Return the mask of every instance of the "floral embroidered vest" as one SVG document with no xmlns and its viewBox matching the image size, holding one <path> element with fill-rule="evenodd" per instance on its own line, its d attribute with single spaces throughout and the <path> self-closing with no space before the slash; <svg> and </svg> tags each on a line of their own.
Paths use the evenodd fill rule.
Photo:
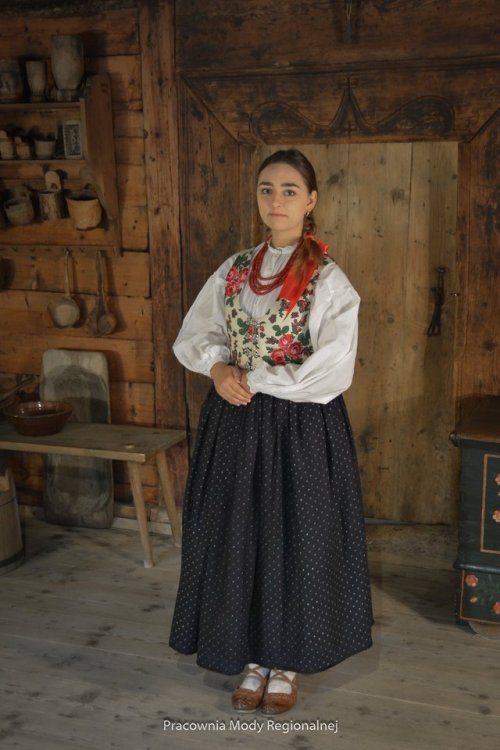
<svg viewBox="0 0 500 750">
<path fill-rule="evenodd" d="M 303 293 L 285 320 L 288 303 L 287 299 L 276 299 L 261 319 L 254 319 L 242 309 L 240 303 L 240 293 L 250 270 L 252 250 L 247 250 L 238 255 L 226 276 L 225 301 L 225 315 L 226 327 L 231 353 L 231 363 L 247 370 L 254 370 L 262 360 L 271 365 L 283 365 L 289 363 L 300 364 L 313 353 L 308 325 L 309 313 L 315 286 L 322 266 L 317 269 Z M 323 266 L 333 261 L 328 256 L 323 259 Z"/>
</svg>

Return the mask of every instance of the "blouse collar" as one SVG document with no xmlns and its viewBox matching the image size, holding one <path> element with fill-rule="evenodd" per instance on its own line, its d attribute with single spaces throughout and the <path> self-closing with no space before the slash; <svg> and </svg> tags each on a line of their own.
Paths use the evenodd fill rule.
<svg viewBox="0 0 500 750">
<path fill-rule="evenodd" d="M 274 254 L 279 255 L 284 255 L 289 254 L 295 249 L 295 244 L 290 245 L 282 247 L 273 247 L 270 242 L 268 245 L 268 251 Z"/>
</svg>

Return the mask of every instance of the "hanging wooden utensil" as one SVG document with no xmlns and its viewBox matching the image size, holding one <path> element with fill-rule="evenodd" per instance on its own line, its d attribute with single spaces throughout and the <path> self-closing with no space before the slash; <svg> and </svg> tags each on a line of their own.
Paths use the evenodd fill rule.
<svg viewBox="0 0 500 750">
<path fill-rule="evenodd" d="M 97 250 L 96 255 L 97 298 L 95 306 L 88 316 L 88 328 L 91 334 L 95 336 L 101 336 L 108 335 L 115 330 L 117 323 L 115 316 L 108 310 L 105 297 L 104 290 L 102 260 L 101 250 Z"/>
<path fill-rule="evenodd" d="M 100 304 L 99 292 L 98 273 L 98 263 L 97 252 L 96 255 L 96 299 L 95 304 L 93 308 L 89 313 L 87 317 L 87 330 L 91 336 L 96 336 L 100 335 L 97 325 L 97 321 L 100 316 L 102 312 Z"/>
<path fill-rule="evenodd" d="M 48 309 L 52 319 L 55 325 L 60 328 L 70 327 L 74 326 L 80 317 L 80 309 L 75 300 L 71 297 L 69 289 L 68 260 L 71 252 L 66 248 L 64 260 L 64 295 L 59 295 L 55 297 L 49 302 Z"/>
<path fill-rule="evenodd" d="M 100 335 L 109 335 L 114 331 L 117 325 L 116 317 L 111 313 L 109 311 L 104 291 L 103 276 L 103 264 L 101 251 L 99 250 L 97 254 L 98 261 L 97 265 L 98 271 L 99 293 L 101 304 L 101 313 L 97 319 L 97 327 Z"/>
</svg>

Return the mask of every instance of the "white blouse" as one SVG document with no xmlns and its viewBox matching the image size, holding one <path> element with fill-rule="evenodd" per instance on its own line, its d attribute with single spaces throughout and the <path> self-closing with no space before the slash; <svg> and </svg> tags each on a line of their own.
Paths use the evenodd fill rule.
<svg viewBox="0 0 500 750">
<path fill-rule="evenodd" d="M 333 262 L 321 270 L 312 299 L 309 317 L 309 329 L 314 353 L 301 364 L 270 365 L 263 361 L 246 376 L 251 393 L 260 392 L 292 401 L 326 403 L 348 389 L 352 381 L 357 349 L 359 297 L 342 270 Z M 230 362 L 230 353 L 226 331 L 224 303 L 226 275 L 240 251 L 224 261 L 206 282 L 186 315 L 173 347 L 174 355 L 187 369 L 210 377 L 210 370 L 217 361 Z M 254 295 L 246 280 L 240 296 L 241 307 L 253 318 L 260 318 L 278 297 L 279 287 L 266 295 Z M 280 272 L 295 246 L 276 248 L 269 245 L 261 269 L 262 276 L 270 276 Z M 252 260 L 262 246 L 262 242 L 252 250 Z"/>
</svg>

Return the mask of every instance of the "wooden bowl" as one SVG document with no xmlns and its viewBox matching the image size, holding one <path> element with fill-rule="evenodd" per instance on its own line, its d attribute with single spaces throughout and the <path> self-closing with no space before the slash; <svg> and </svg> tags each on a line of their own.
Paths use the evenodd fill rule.
<svg viewBox="0 0 500 750">
<path fill-rule="evenodd" d="M 72 407 L 68 402 L 54 401 L 30 401 L 26 402 L 18 402 L 11 404 L 3 409 L 4 415 L 18 433 L 30 436 L 41 436 L 54 434 L 60 431 L 72 412 Z"/>
</svg>

